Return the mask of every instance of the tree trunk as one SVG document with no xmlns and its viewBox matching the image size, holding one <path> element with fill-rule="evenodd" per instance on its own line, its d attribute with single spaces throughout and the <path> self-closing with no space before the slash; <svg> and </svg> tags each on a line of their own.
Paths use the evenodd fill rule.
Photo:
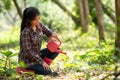
<svg viewBox="0 0 120 80">
<path fill-rule="evenodd" d="M 104 30 L 103 21 L 103 13 L 102 9 L 101 0 L 95 0 L 96 9 L 97 15 L 98 28 L 99 34 L 99 40 L 100 42 L 103 41 L 105 42 Z"/>
<path fill-rule="evenodd" d="M 76 24 L 80 22 L 78 18 L 73 15 L 62 3 L 58 0 L 52 0 L 53 2 L 59 6 L 62 10 L 68 14 L 68 17 L 69 15 Z"/>
<path fill-rule="evenodd" d="M 88 32 L 89 22 L 89 7 L 88 0 L 83 0 L 84 6 L 83 4 L 84 9 L 84 13 L 85 23 L 85 31 Z"/>
<path fill-rule="evenodd" d="M 89 20 L 89 11 L 88 0 L 78 0 L 79 4 L 79 7 L 80 17 L 82 29 L 82 32 L 88 32 Z"/>
<path fill-rule="evenodd" d="M 115 45 L 115 50 L 116 48 L 115 54 L 116 56 L 120 55 L 120 3 L 119 5 L 120 1 L 120 0 L 115 0 L 115 4 L 116 12 L 116 32 Z"/>
<path fill-rule="evenodd" d="M 86 30 L 84 26 L 85 26 L 85 22 L 84 13 L 83 4 L 83 0 L 78 0 L 79 2 L 79 6 L 80 16 L 80 20 L 82 28 L 82 32 L 86 32 Z"/>
<path fill-rule="evenodd" d="M 115 17 L 112 13 L 115 13 L 111 8 L 103 4 L 102 5 L 104 13 L 108 15 L 113 22 L 116 22 L 116 18 Z"/>
<path fill-rule="evenodd" d="M 16 0 L 13 0 L 14 3 L 18 13 L 20 18 L 22 19 L 22 13 L 20 8 Z"/>
<path fill-rule="evenodd" d="M 23 0 L 24 2 L 24 8 L 28 7 L 27 6 L 27 0 Z"/>
</svg>

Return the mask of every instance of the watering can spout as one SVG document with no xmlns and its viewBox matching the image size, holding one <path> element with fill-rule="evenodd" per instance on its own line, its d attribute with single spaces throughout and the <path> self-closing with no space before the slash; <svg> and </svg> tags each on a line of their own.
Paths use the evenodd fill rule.
<svg viewBox="0 0 120 80">
<path fill-rule="evenodd" d="M 55 52 L 61 53 L 65 55 L 68 53 L 64 52 L 60 49 L 59 49 Z"/>
</svg>

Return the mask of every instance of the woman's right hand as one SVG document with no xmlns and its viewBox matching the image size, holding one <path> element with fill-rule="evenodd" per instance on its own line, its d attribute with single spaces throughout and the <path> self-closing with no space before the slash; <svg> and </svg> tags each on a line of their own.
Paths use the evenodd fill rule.
<svg viewBox="0 0 120 80">
<path fill-rule="evenodd" d="M 45 62 L 43 62 L 42 65 L 44 69 L 49 70 L 50 69 L 49 65 Z"/>
</svg>

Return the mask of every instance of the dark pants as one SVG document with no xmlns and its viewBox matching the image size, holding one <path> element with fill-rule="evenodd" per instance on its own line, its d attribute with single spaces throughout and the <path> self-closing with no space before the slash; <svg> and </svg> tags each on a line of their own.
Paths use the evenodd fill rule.
<svg viewBox="0 0 120 80">
<path fill-rule="evenodd" d="M 36 64 L 32 66 L 27 68 L 28 69 L 36 71 L 35 72 L 35 74 L 39 74 L 44 75 L 52 74 L 52 71 L 50 70 L 45 70 L 42 65 L 38 64 Z M 42 56 L 41 54 L 41 58 L 44 59 L 44 57 L 46 57 L 52 60 L 54 60 L 58 55 L 58 53 L 54 52 L 55 53 L 50 52 L 47 48 L 43 49 L 41 51 Z"/>
</svg>

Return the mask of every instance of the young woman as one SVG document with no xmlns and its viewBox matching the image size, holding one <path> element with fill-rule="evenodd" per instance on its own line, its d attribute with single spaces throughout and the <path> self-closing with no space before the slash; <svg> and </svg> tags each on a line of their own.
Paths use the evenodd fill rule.
<svg viewBox="0 0 120 80">
<path fill-rule="evenodd" d="M 26 8 L 23 13 L 23 17 L 21 25 L 20 38 L 20 49 L 19 58 L 19 62 L 21 61 L 25 63 L 26 65 L 26 69 L 32 70 L 37 74 L 46 75 L 51 74 L 53 73 L 50 68 L 50 65 L 53 60 L 54 59 L 55 59 L 58 54 L 59 53 L 53 52 L 55 53 L 50 52 L 47 48 L 40 50 L 41 49 L 42 39 L 43 34 L 45 34 L 47 37 L 54 36 L 52 33 L 52 31 L 50 30 L 40 22 L 40 13 L 37 8 L 33 7 L 28 7 L 30 8 Z"/>
</svg>

